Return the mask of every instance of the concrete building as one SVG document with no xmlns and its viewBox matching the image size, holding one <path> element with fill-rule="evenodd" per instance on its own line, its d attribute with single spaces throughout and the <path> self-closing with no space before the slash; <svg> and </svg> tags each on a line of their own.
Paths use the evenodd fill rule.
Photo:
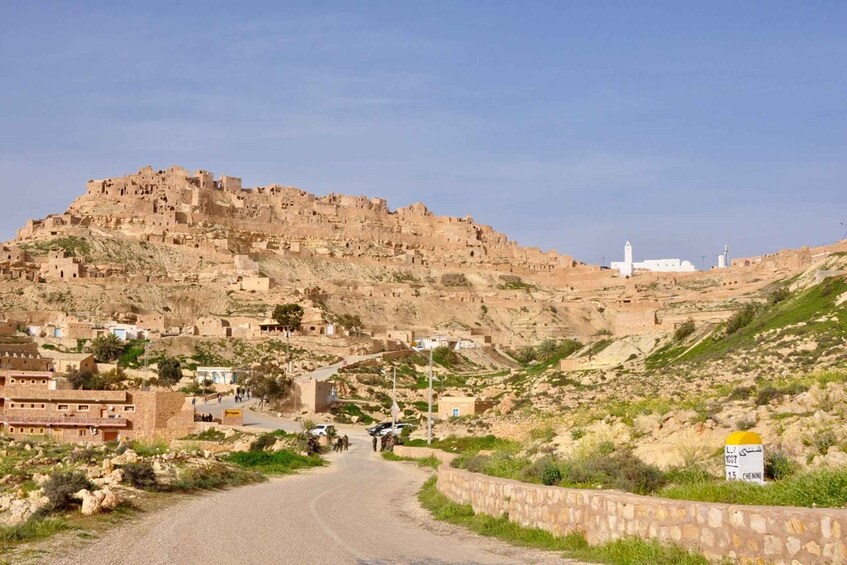
<svg viewBox="0 0 847 565">
<path fill-rule="evenodd" d="M 238 384 L 241 380 L 243 371 L 229 367 L 198 367 L 195 374 L 195 379 L 198 384 L 203 384 L 206 380 L 210 381 L 214 384 Z"/>
<path fill-rule="evenodd" d="M 633 246 L 628 240 L 625 245 L 624 254 L 624 261 L 620 262 L 610 262 L 610 268 L 618 270 L 621 277 L 628 277 L 633 275 L 636 271 L 663 272 L 697 272 L 696 267 L 689 261 L 676 258 L 668 259 L 651 259 L 638 262 L 634 262 L 633 257 Z"/>
<path fill-rule="evenodd" d="M 453 417 L 460 417 L 481 414 L 494 406 L 494 402 L 483 401 L 475 397 L 459 397 L 443 396 L 438 399 L 438 418 L 444 420 Z"/>
<path fill-rule="evenodd" d="M 327 381 L 308 380 L 308 381 L 294 384 L 292 390 L 287 399 L 282 405 L 285 410 L 297 412 L 302 411 L 315 413 L 328 411 L 338 398 L 337 390 L 335 384 Z"/>
</svg>

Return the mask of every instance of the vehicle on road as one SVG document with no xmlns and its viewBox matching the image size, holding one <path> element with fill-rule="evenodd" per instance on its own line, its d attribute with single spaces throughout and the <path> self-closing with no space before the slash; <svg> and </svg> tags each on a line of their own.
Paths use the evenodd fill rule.
<svg viewBox="0 0 847 565">
<path fill-rule="evenodd" d="M 333 425 L 329 424 L 317 424 L 310 429 L 309 432 L 312 436 L 318 437 L 323 436 L 331 436 L 335 435 L 335 429 Z"/>
<path fill-rule="evenodd" d="M 408 428 L 413 430 L 414 426 L 408 423 L 398 422 L 395 427 L 396 427 L 396 431 L 397 435 L 401 434 L 403 430 Z M 378 436 L 383 436 L 392 433 L 392 427 L 389 422 L 389 425 L 378 432 Z"/>
<path fill-rule="evenodd" d="M 380 432 L 386 428 L 390 428 L 392 424 L 389 420 L 388 422 L 383 422 L 375 425 L 367 429 L 368 434 L 372 436 L 381 435 Z"/>
</svg>

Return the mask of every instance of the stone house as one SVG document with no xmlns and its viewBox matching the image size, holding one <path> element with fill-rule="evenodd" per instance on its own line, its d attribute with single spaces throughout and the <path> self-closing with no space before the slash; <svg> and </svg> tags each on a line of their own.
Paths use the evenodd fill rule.
<svg viewBox="0 0 847 565">
<path fill-rule="evenodd" d="M 481 414 L 494 406 L 494 402 L 483 401 L 475 397 L 442 396 L 438 400 L 438 418 L 443 420 L 452 417 L 460 417 Z"/>
<path fill-rule="evenodd" d="M 194 335 L 206 337 L 217 337 L 226 338 L 232 336 L 232 329 L 228 321 L 218 318 L 207 317 L 197 319 L 194 328 Z"/>
<path fill-rule="evenodd" d="M 63 375 L 72 372 L 80 372 L 97 373 L 98 369 L 97 364 L 93 355 L 89 353 L 67 353 L 50 350 L 42 350 L 41 355 L 45 358 L 52 360 L 55 374 Z"/>
</svg>

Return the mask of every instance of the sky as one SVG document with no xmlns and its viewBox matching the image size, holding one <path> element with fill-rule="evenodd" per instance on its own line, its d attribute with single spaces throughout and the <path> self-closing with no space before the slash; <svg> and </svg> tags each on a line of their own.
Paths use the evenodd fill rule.
<svg viewBox="0 0 847 565">
<path fill-rule="evenodd" d="M 708 268 L 726 243 L 735 257 L 837 241 L 847 233 L 847 72 L 847 4 L 835 2 L 376 2 L 0 2 L 0 191 L 5 203 L 0 219 L 0 240 L 10 239 L 26 220 L 61 212 L 84 191 L 87 179 L 124 175 L 148 164 L 161 169 L 175 164 L 242 177 L 245 186 L 285 183 L 320 195 L 331 192 L 386 197 L 392 209 L 422 200 L 437 214 L 473 217 L 525 245 L 554 249 L 594 264 L 622 259 L 624 241 L 633 241 L 635 259 L 681 257 Z"/>
</svg>

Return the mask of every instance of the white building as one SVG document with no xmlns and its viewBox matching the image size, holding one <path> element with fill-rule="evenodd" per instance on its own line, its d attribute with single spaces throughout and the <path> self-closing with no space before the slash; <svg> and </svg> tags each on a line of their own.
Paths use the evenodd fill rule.
<svg viewBox="0 0 847 565">
<path fill-rule="evenodd" d="M 237 384 L 241 378 L 240 371 L 231 367 L 197 367 L 195 375 L 195 379 L 198 384 L 202 384 L 207 380 L 214 384 Z"/>
<path fill-rule="evenodd" d="M 625 277 L 632 276 L 637 270 L 655 272 L 693 272 L 697 271 L 696 267 L 689 261 L 676 258 L 668 259 L 655 259 L 638 262 L 633 262 L 633 249 L 631 244 L 628 240 L 625 245 L 624 256 L 624 261 L 620 262 L 611 262 L 610 267 L 619 271 L 620 276 Z"/>
</svg>

